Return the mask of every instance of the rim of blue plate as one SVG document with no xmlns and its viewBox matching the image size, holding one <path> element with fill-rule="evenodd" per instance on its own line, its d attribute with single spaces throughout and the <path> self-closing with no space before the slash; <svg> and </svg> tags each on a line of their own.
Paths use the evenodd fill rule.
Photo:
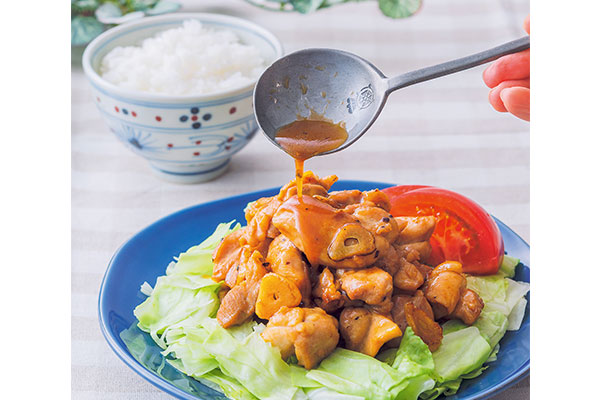
<svg viewBox="0 0 600 400">
<path fill-rule="evenodd" d="M 98 304 L 98 314 L 101 331 L 105 339 L 115 354 L 128 366 L 144 379 L 159 389 L 180 399 L 193 400 L 200 399 L 176 387 L 171 383 L 158 376 L 142 365 L 127 351 L 121 346 L 108 328 L 108 317 L 103 311 L 105 283 L 111 274 L 115 258 L 127 244 L 143 232 L 161 224 L 166 220 L 186 213 L 198 207 L 214 205 L 225 200 L 234 201 L 243 197 L 262 194 L 266 192 L 279 190 L 278 186 L 228 197 L 187 207 L 167 215 L 146 226 L 123 242 L 114 253 L 109 262 L 101 283 Z M 500 393 L 528 376 L 530 372 L 530 358 L 519 368 L 507 378 L 485 390 L 466 397 L 460 397 L 460 392 L 450 397 L 462 400 L 484 400 Z M 373 185 L 383 189 L 387 187 L 396 186 L 396 184 L 372 181 L 350 180 L 340 180 L 336 184 L 353 185 Z M 504 223 L 492 215 L 497 224 L 514 235 L 523 244 L 529 249 L 529 244 Z M 522 266 L 530 270 L 527 264 Z"/>
</svg>

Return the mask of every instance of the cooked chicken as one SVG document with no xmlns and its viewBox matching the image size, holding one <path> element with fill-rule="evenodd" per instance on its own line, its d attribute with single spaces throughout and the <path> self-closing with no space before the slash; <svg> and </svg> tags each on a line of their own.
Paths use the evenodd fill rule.
<svg viewBox="0 0 600 400">
<path fill-rule="evenodd" d="M 393 296 L 393 307 L 391 313 L 393 321 L 398 325 L 403 333 L 408 325 L 407 323 L 405 313 L 405 305 L 410 302 L 416 307 L 425 312 L 428 317 L 434 320 L 434 314 L 431 306 L 421 291 L 417 290 L 413 296 L 402 294 Z"/>
<path fill-rule="evenodd" d="M 415 217 L 394 217 L 399 226 L 403 226 L 398 237 L 398 242 L 402 244 L 409 243 L 428 241 L 436 226 L 436 220 L 434 216 L 419 216 Z"/>
<path fill-rule="evenodd" d="M 373 206 L 384 209 L 388 214 L 391 209 L 391 204 L 388 196 L 383 192 L 377 189 L 369 191 L 363 192 L 363 196 L 360 202 L 368 206 Z"/>
<path fill-rule="evenodd" d="M 459 262 L 448 261 L 432 268 L 426 264 L 432 250 L 429 240 L 437 224 L 434 216 L 393 217 L 389 213 L 391 205 L 386 193 L 376 190 L 364 192 L 356 190 L 327 193 L 337 177 L 320 178 L 307 171 L 303 176 L 303 198 L 298 200 L 295 180 L 284 186 L 277 196 L 262 198 L 248 205 L 245 211 L 247 226 L 225 237 L 214 253 L 213 279 L 226 282 L 218 293 L 221 303 L 216 319 L 225 328 L 243 323 L 254 316 L 269 321 L 261 336 L 280 350 L 283 359 L 295 355 L 299 363 L 308 369 L 314 368 L 336 348 L 341 333 L 346 348 L 375 356 L 383 346 L 399 346 L 402 334 L 409 326 L 434 352 L 441 344 L 443 332 L 436 319 L 457 318 L 470 325 L 477 320 L 484 305 L 480 297 L 466 287 L 466 280 Z M 328 313 L 339 314 L 339 321 Z M 307 308 L 314 302 L 318 307 Z"/>
<path fill-rule="evenodd" d="M 401 259 L 395 247 L 383 241 L 380 241 L 378 249 L 381 252 L 377 260 L 373 265 L 382 269 L 388 273 L 393 276 L 396 274 L 400 267 L 400 263 Z"/>
<path fill-rule="evenodd" d="M 277 313 L 272 316 L 261 335 L 264 340 L 272 344 L 279 349 L 284 360 L 295 354 L 299 364 L 308 369 L 314 368 L 335 349 L 339 340 L 338 321 L 319 308 L 294 308 L 282 307 Z"/>
<path fill-rule="evenodd" d="M 419 269 L 414 264 L 407 261 L 403 258 L 401 258 L 399 263 L 400 267 L 393 277 L 393 282 L 394 286 L 403 291 L 408 292 L 413 292 L 423 285 L 425 278 Z"/>
<path fill-rule="evenodd" d="M 337 286 L 332 273 L 328 268 L 325 268 L 319 276 L 315 286 L 312 292 L 316 304 L 326 311 L 330 313 L 335 311 L 343 306 L 344 300 Z"/>
<path fill-rule="evenodd" d="M 258 200 L 250 205 L 246 212 L 247 224 L 245 229 L 245 233 L 242 238 L 243 243 L 248 245 L 251 249 L 256 249 L 260 247 L 268 249 L 268 243 L 265 247 L 265 241 L 270 238 L 269 234 L 276 236 L 277 232 L 272 225 L 272 220 L 273 216 L 281 204 L 281 201 L 274 197 L 270 198 L 263 198 Z M 263 256 L 267 256 L 263 249 Z"/>
<path fill-rule="evenodd" d="M 427 313 L 421 309 L 417 308 L 412 302 L 407 302 L 404 307 L 406 320 L 408 324 L 412 329 L 416 335 L 422 339 L 432 352 L 438 349 L 441 343 L 443 336 L 443 331 L 440 325 L 427 315 Z"/>
<path fill-rule="evenodd" d="M 469 289 L 465 289 L 461 294 L 460 298 L 453 312 L 449 316 L 452 318 L 461 319 L 466 325 L 472 325 L 478 318 L 484 306 L 484 303 L 477 293 Z"/>
<path fill-rule="evenodd" d="M 303 174 L 302 180 L 303 184 L 302 194 L 308 196 L 327 196 L 327 193 L 330 188 L 338 179 L 334 174 L 323 178 L 319 178 L 310 171 L 308 171 Z M 278 201 L 285 201 L 292 197 L 297 195 L 297 188 L 296 181 L 292 180 L 281 189 L 277 197 Z"/>
<path fill-rule="evenodd" d="M 304 253 L 312 266 L 322 265 L 335 268 L 363 268 L 374 263 L 379 255 L 377 251 L 376 238 L 350 215 L 305 195 L 301 203 L 297 197 L 290 198 L 281 205 L 273 218 L 274 225 L 299 249 Z M 379 241 L 386 240 L 379 236 Z"/>
<path fill-rule="evenodd" d="M 462 267 L 459 262 L 448 261 L 439 265 L 431 271 L 427 279 L 424 291 L 427 300 L 431 303 L 436 319 L 445 317 L 452 313 L 456 307 L 463 291 L 466 287 L 466 279 L 462 273 Z"/>
<path fill-rule="evenodd" d="M 277 274 L 285 277 L 290 280 L 296 285 L 300 292 L 304 306 L 310 306 L 311 283 L 309 273 L 309 268 L 307 264 L 304 260 L 300 251 L 292 242 L 283 235 L 280 235 L 274 239 L 270 245 L 266 259 L 269 264 L 268 269 Z"/>
<path fill-rule="evenodd" d="M 395 246 L 397 250 L 400 257 L 404 257 L 407 261 L 411 262 L 415 261 L 419 261 L 423 262 L 428 258 L 432 250 L 431 245 L 427 240 L 422 242 L 413 242 L 413 243 L 398 245 L 397 243 Z"/>
<path fill-rule="evenodd" d="M 363 197 L 363 193 L 358 190 L 346 190 L 342 191 L 336 191 L 329 193 L 328 197 L 327 197 L 333 207 L 341 209 L 353 204 L 359 204 Z"/>
<path fill-rule="evenodd" d="M 349 307 L 344 309 L 340 315 L 340 333 L 344 339 L 346 348 L 374 357 L 385 343 L 402 335 L 400 328 L 388 317 L 375 313 L 364 308 L 353 308 Z"/>
<path fill-rule="evenodd" d="M 339 278 L 341 288 L 346 294 L 350 300 L 360 300 L 369 305 L 383 305 L 385 303 L 389 304 L 389 309 L 391 309 L 391 297 L 393 289 L 393 281 L 391 275 L 379 268 L 374 267 L 370 268 L 357 270 L 337 270 L 336 274 Z"/>
<path fill-rule="evenodd" d="M 396 242 L 399 232 L 398 226 L 394 218 L 385 210 L 383 208 L 366 206 L 363 205 L 356 208 L 352 215 L 368 230 L 375 235 L 380 235 L 386 239 L 390 243 Z"/>
<path fill-rule="evenodd" d="M 261 280 L 267 272 L 263 265 L 264 260 L 259 251 L 251 252 L 245 248 L 240 261 L 237 277 L 237 281 L 233 288 L 226 293 L 221 302 L 217 315 L 217 319 L 220 325 L 225 328 L 243 323 L 253 316 Z"/>
<path fill-rule="evenodd" d="M 241 237 L 244 233 L 244 228 L 242 228 L 226 236 L 215 250 L 213 254 L 213 264 L 214 262 L 212 278 L 216 281 L 224 281 L 231 268 L 237 271 L 242 253 L 242 247 L 239 242 Z M 227 286 L 231 287 L 234 285 L 229 285 Z"/>
</svg>

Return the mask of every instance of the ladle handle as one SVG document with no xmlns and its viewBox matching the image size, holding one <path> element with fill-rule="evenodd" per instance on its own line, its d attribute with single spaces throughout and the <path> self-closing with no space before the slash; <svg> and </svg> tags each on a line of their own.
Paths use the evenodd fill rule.
<svg viewBox="0 0 600 400">
<path fill-rule="evenodd" d="M 409 72 L 393 78 L 388 79 L 388 93 L 411 85 L 475 67 L 495 60 L 505 55 L 519 52 L 530 48 L 530 38 L 527 36 L 501 45 L 485 51 L 444 63 Z"/>
</svg>

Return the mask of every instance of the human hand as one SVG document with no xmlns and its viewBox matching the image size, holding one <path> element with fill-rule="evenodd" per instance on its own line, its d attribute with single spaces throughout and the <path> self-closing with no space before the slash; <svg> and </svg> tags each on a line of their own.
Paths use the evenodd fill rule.
<svg viewBox="0 0 600 400">
<path fill-rule="evenodd" d="M 528 121 L 530 120 L 530 49 L 524 51 L 502 57 L 489 66 L 483 73 L 483 79 L 486 85 L 491 88 L 489 95 L 489 101 L 493 108 L 500 112 L 509 112 L 521 119 Z M 529 35 L 530 32 L 530 18 L 528 15 L 524 23 L 524 28 Z"/>
</svg>

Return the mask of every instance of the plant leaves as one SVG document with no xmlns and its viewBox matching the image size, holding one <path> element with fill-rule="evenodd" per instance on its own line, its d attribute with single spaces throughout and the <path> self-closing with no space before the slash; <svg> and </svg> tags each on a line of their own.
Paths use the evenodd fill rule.
<svg viewBox="0 0 600 400">
<path fill-rule="evenodd" d="M 156 15 L 168 13 L 177 11 L 181 6 L 181 4 L 176 2 L 161 0 L 155 4 L 155 6 L 145 11 L 147 15 Z"/>
<path fill-rule="evenodd" d="M 71 8 L 72 16 L 79 15 L 77 14 L 88 12 L 92 12 L 100 5 L 99 0 L 71 0 Z"/>
<path fill-rule="evenodd" d="M 89 16 L 76 16 L 71 19 L 71 45 L 78 46 L 86 44 L 104 31 L 104 25 L 93 17 Z"/>
<path fill-rule="evenodd" d="M 158 1 L 156 0 L 129 0 L 125 2 L 127 5 L 128 10 L 126 11 L 145 11 L 155 6 Z"/>
<path fill-rule="evenodd" d="M 108 20 L 120 17 L 123 15 L 121 10 L 118 6 L 111 2 L 107 2 L 98 7 L 95 12 L 96 18 L 100 21 L 107 24 L 112 22 L 105 22 Z"/>
<path fill-rule="evenodd" d="M 405 18 L 411 16 L 417 12 L 420 8 L 422 4 L 422 0 L 379 0 L 379 7 L 383 14 L 389 17 L 394 18 Z"/>
<path fill-rule="evenodd" d="M 292 0 L 291 2 L 295 10 L 299 12 L 304 14 L 312 12 L 318 9 L 324 2 L 324 0 Z"/>
<path fill-rule="evenodd" d="M 123 15 L 119 7 L 112 3 L 105 3 L 96 10 L 95 15 L 97 19 L 101 22 L 105 24 L 119 24 L 127 22 L 136 19 L 141 18 L 145 15 L 143 11 L 136 11 L 127 13 Z"/>
</svg>

